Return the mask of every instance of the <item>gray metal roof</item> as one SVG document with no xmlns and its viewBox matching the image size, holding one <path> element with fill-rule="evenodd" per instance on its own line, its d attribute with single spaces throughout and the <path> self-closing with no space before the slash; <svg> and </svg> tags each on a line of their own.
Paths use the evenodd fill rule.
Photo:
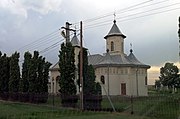
<svg viewBox="0 0 180 119">
<path fill-rule="evenodd" d="M 75 33 L 71 41 L 73 47 L 74 46 L 80 46 L 80 43 L 76 35 L 76 33 Z"/>
<path fill-rule="evenodd" d="M 107 54 L 103 57 L 102 56 L 102 60 L 97 64 L 117 64 L 117 62 L 115 62 L 112 58 L 109 53 L 105 53 Z"/>
<path fill-rule="evenodd" d="M 95 55 L 90 55 L 88 56 L 88 60 L 89 64 L 95 65 L 100 63 L 102 61 L 103 57 L 102 55 L 98 54 L 93 54 Z"/>
<path fill-rule="evenodd" d="M 116 55 L 110 55 L 109 53 L 105 53 L 107 54 L 103 56 L 99 54 L 88 56 L 89 65 L 90 64 L 91 64 L 96 67 L 101 67 L 101 66 L 103 67 L 108 65 L 117 66 L 131 66 L 129 67 L 137 66 L 141 67 L 150 68 L 150 66 L 142 63 L 138 60 L 132 52 L 129 52 L 131 53 L 127 56 L 126 54 Z"/>
<path fill-rule="evenodd" d="M 91 64 L 96 67 L 104 67 L 109 65 L 111 66 L 130 67 L 137 67 L 137 66 L 139 67 L 150 68 L 150 66 L 142 63 L 136 58 L 132 51 L 133 50 L 130 50 L 130 54 L 127 56 L 126 54 L 116 55 L 111 55 L 108 53 L 107 52 L 104 56 L 99 54 L 91 55 L 88 56 L 88 60 L 89 64 Z M 57 70 L 59 69 L 58 61 L 55 65 L 50 68 L 50 71 Z"/>
<path fill-rule="evenodd" d="M 107 37 L 112 36 L 123 36 L 121 37 L 126 38 L 126 36 L 121 33 L 123 32 L 121 32 L 116 24 L 116 21 L 115 20 L 113 21 L 114 23 L 108 34 L 109 35 L 107 35 L 103 38 L 107 39 Z"/>
</svg>

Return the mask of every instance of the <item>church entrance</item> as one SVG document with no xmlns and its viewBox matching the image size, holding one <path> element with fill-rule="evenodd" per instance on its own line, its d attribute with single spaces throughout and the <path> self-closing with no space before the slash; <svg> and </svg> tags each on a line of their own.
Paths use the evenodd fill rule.
<svg viewBox="0 0 180 119">
<path fill-rule="evenodd" d="M 121 95 L 126 95 L 126 83 L 121 83 Z"/>
</svg>

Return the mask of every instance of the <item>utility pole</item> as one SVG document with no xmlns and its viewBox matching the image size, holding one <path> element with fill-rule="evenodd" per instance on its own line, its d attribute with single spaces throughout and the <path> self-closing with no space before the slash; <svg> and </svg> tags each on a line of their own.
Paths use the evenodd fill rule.
<svg viewBox="0 0 180 119">
<path fill-rule="evenodd" d="M 83 38 L 82 33 L 82 21 L 80 21 L 80 93 L 81 107 L 82 112 L 84 109 L 84 102 L 83 99 L 84 101 L 83 94 L 83 49 L 82 36 Z"/>
<path fill-rule="evenodd" d="M 70 25 L 73 25 L 68 22 L 66 22 L 65 26 L 67 27 L 61 27 L 61 29 L 65 29 L 66 31 L 66 33 L 64 33 L 64 31 L 61 32 L 62 36 L 66 39 L 66 43 L 69 42 L 70 42 L 70 31 L 76 32 L 75 31 L 77 30 L 71 29 L 70 30 Z"/>
</svg>

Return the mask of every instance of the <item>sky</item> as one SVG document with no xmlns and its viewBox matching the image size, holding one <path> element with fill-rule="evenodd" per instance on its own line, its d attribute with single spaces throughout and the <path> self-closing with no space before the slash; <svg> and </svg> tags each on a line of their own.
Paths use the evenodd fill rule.
<svg viewBox="0 0 180 119">
<path fill-rule="evenodd" d="M 180 15 L 180 0 L 0 0 L 0 51 L 9 55 L 9 56 L 16 51 L 21 53 L 20 61 L 23 61 L 23 56 L 24 52 L 38 50 L 47 60 L 53 64 L 58 61 L 58 51 L 60 45 L 64 40 L 60 33 L 62 31 L 61 27 L 65 26 L 65 22 L 72 23 L 71 28 L 76 30 L 79 38 L 79 22 L 83 21 L 83 45 L 89 49 L 90 54 L 103 54 L 106 50 L 104 36 L 108 33 L 113 24 L 113 20 L 116 19 L 119 28 L 123 34 L 127 36 L 125 40 L 125 52 L 128 56 L 130 48 L 130 43 L 132 43 L 133 52 L 140 61 L 151 66 L 148 72 L 149 84 L 153 84 L 154 80 L 159 78 L 159 68 L 163 66 L 167 62 L 171 62 L 179 66 L 179 58 L 178 54 L 179 50 L 178 37 L 177 33 L 178 29 L 178 18 Z"/>
</svg>

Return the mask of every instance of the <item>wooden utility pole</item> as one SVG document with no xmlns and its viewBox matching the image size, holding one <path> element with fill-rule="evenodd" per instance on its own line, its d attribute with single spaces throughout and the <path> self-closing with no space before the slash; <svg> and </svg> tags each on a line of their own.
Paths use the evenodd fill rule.
<svg viewBox="0 0 180 119">
<path fill-rule="evenodd" d="M 83 99 L 84 101 L 83 94 L 83 49 L 82 36 L 83 38 L 82 33 L 82 20 L 80 23 L 80 93 L 81 107 L 82 112 L 84 109 L 84 102 Z"/>
<path fill-rule="evenodd" d="M 73 25 L 68 22 L 66 22 L 66 42 L 70 42 L 70 37 L 69 26 L 71 25 Z"/>
<path fill-rule="evenodd" d="M 77 30 L 71 29 L 70 30 L 70 25 L 73 25 L 68 22 L 66 22 L 65 27 L 61 27 L 61 29 L 65 29 L 66 31 L 66 33 L 62 32 L 64 33 L 61 33 L 64 38 L 66 39 L 66 43 L 69 42 L 70 42 L 70 31 L 76 32 L 75 31 Z"/>
</svg>

